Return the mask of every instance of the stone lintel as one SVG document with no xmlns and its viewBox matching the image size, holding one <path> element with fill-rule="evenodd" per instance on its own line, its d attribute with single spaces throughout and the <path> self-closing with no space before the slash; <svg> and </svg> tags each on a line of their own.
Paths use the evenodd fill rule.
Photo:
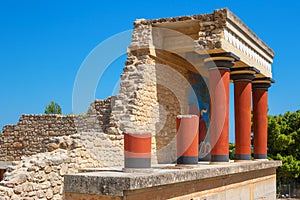
<svg viewBox="0 0 300 200">
<path fill-rule="evenodd" d="M 274 56 L 274 51 L 265 43 L 247 26 L 246 26 L 244 22 L 228 9 L 226 8 L 224 9 L 220 9 L 220 11 L 226 12 L 227 20 L 228 21 L 229 21 L 233 24 L 235 24 L 235 26 L 239 27 L 240 31 L 247 35 L 248 35 L 248 37 L 252 39 L 253 42 L 257 43 L 257 45 L 261 47 L 269 56 L 273 58 Z"/>
<path fill-rule="evenodd" d="M 242 162 L 213 165 L 206 165 L 200 164 L 189 167 L 184 167 L 180 168 L 175 166 L 159 167 L 153 168 L 153 171 L 146 170 L 145 172 L 140 171 L 135 173 L 126 173 L 122 171 L 104 171 L 85 173 L 81 173 L 73 175 L 65 175 L 64 180 L 64 189 L 65 193 L 97 194 L 101 195 L 118 196 L 123 196 L 125 191 L 130 191 L 149 188 L 157 186 L 164 186 L 172 184 L 184 183 L 185 182 L 206 180 L 212 178 L 235 175 L 242 173 L 247 173 L 270 169 L 274 169 L 281 166 L 281 161 L 250 161 L 248 162 Z"/>
</svg>

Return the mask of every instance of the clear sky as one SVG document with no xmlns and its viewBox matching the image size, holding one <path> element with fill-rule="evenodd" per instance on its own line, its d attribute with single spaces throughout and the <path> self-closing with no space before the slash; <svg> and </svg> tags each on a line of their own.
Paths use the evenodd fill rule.
<svg viewBox="0 0 300 200">
<path fill-rule="evenodd" d="M 72 93 L 76 75 L 83 61 L 98 44 L 113 35 L 132 28 L 133 21 L 137 18 L 151 19 L 156 18 L 196 14 L 211 13 L 215 9 L 226 7 L 238 16 L 264 41 L 275 51 L 275 58 L 273 66 L 273 76 L 276 82 L 270 89 L 269 96 L 269 114 L 278 114 L 287 111 L 295 111 L 300 109 L 299 74 L 300 19 L 299 14 L 300 0 L 290 0 L 286 1 L 278 0 L 192 0 L 110 1 L 91 0 L 87 1 L 30 0 L 26 1 L 16 0 L 0 1 L 0 66 L 1 70 L 0 87 L 1 94 L 0 103 L 0 130 L 3 125 L 16 123 L 21 115 L 27 113 L 43 113 L 45 107 L 52 99 L 60 104 L 64 114 L 72 113 Z M 99 82 L 96 94 L 96 99 L 102 99 L 110 95 L 112 90 L 120 75 L 124 64 L 125 56 L 122 56 L 114 62 L 104 74 L 103 79 Z M 233 126 L 231 122 L 231 135 L 233 132 Z"/>
</svg>

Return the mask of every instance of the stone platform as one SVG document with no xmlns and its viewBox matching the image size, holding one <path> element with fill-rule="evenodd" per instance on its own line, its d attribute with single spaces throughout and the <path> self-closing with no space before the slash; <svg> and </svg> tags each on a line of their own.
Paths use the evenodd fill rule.
<svg viewBox="0 0 300 200">
<path fill-rule="evenodd" d="M 122 168 L 100 169 L 87 169 L 85 172 L 73 175 L 66 175 L 64 183 L 64 198 L 67 200 L 75 200 L 84 199 L 88 200 L 95 199 L 190 199 L 241 199 L 245 200 L 250 199 L 276 199 L 276 168 L 281 165 L 281 161 L 250 161 L 248 162 L 238 162 L 222 164 L 215 164 L 201 163 L 192 166 L 158 165 L 150 169 L 128 170 L 125 173 Z"/>
</svg>

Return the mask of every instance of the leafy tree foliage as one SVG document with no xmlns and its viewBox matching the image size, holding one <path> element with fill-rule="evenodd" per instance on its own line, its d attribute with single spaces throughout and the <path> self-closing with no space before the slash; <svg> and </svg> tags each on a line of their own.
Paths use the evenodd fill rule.
<svg viewBox="0 0 300 200">
<path fill-rule="evenodd" d="M 268 116 L 268 154 L 270 159 L 278 160 L 282 160 L 283 164 L 278 170 L 278 178 L 291 179 L 300 179 L 300 110 L 294 112 L 287 112 L 282 115 L 274 116 Z"/>
<path fill-rule="evenodd" d="M 45 114 L 60 114 L 62 113 L 60 105 L 53 101 L 50 101 L 52 102 L 48 104 L 45 109 Z"/>
<path fill-rule="evenodd" d="M 235 143 L 229 143 L 229 158 L 232 160 L 236 159 L 235 158 Z"/>
</svg>

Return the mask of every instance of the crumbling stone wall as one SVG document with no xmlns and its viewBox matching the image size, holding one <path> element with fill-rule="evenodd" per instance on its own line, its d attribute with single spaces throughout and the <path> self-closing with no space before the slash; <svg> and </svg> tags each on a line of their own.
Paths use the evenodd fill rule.
<svg viewBox="0 0 300 200">
<path fill-rule="evenodd" d="M 0 137 L 0 161 L 13 161 L 13 165 L 9 167 L 4 174 L 3 179 L 0 183 L 0 200 L 5 199 L 12 199 L 16 200 L 21 199 L 62 199 L 63 185 L 63 174 L 78 173 L 81 169 L 86 168 L 121 166 L 123 163 L 123 135 L 115 133 L 116 125 L 111 114 L 114 103 L 114 97 L 110 97 L 104 100 L 97 100 L 92 103 L 87 113 L 82 115 L 72 115 L 68 116 L 60 115 L 22 115 L 19 121 L 16 125 L 5 126 Z"/>
<path fill-rule="evenodd" d="M 131 45 L 130 45 L 125 67 L 121 76 L 120 93 L 116 96 L 115 105 L 112 110 L 113 118 L 118 126 L 118 132 L 151 132 L 149 133 L 155 132 L 155 121 L 157 117 L 158 108 L 157 107 L 155 66 L 155 62 L 149 55 L 149 49 L 152 45 L 152 29 L 150 25 L 144 25 L 140 24 L 134 28 L 133 32 Z"/>
<path fill-rule="evenodd" d="M 9 167 L 4 175 L 4 180 L 0 182 L 0 199 L 7 200 L 14 199 L 12 200 L 27 199 L 44 199 L 61 200 L 63 191 L 63 182 L 64 180 L 63 175 L 67 174 L 78 173 L 80 169 L 87 168 L 103 167 L 100 161 L 86 149 L 81 139 L 81 135 L 75 133 L 75 135 L 59 137 L 52 137 L 56 145 L 48 145 L 51 146 L 48 152 L 36 154 L 28 157 L 26 156 L 22 158 L 22 160 L 13 162 L 12 166 Z"/>
<path fill-rule="evenodd" d="M 86 114 L 81 115 L 77 116 L 74 116 L 75 127 L 76 127 L 77 132 L 103 132 L 109 134 L 114 134 L 114 128 L 116 128 L 116 125 L 112 117 L 112 107 L 114 106 L 115 98 L 116 97 L 112 96 L 106 99 L 102 100 L 95 100 L 90 106 Z"/>
<path fill-rule="evenodd" d="M 11 125 L 3 127 L 3 132 L 0 138 L 1 149 L 0 150 L 0 159 L 3 161 L 9 161 L 20 160 L 21 156 L 32 155 L 42 152 L 46 152 L 50 137 L 60 136 L 67 135 L 75 134 L 76 130 L 74 122 L 74 117 L 69 116 L 55 115 L 22 115 L 17 125 Z"/>
<path fill-rule="evenodd" d="M 156 89 L 156 77 L 154 76 L 155 72 L 155 64 L 153 59 L 148 56 L 142 55 L 133 54 L 129 54 L 124 69 L 122 76 L 121 74 L 120 93 L 116 97 L 115 105 L 113 108 L 112 113 L 114 116 L 115 121 L 119 124 L 120 131 L 127 132 L 137 131 L 152 132 L 155 130 L 155 124 L 153 123 L 153 119 L 157 119 L 155 115 L 157 111 L 154 106 L 157 106 Z"/>
<path fill-rule="evenodd" d="M 0 200 L 5 199 L 62 199 L 63 185 L 63 175 L 68 174 L 77 173 L 84 168 L 109 167 L 123 165 L 123 135 L 110 132 L 109 128 L 115 128 L 115 124 L 111 116 L 111 109 L 114 99 L 112 96 L 104 100 L 97 100 L 92 103 L 87 113 L 79 116 L 47 115 L 23 115 L 17 125 L 8 126 L 4 127 L 3 134 L 0 141 L 2 141 L 0 151 L 4 161 L 13 161 L 13 165 L 9 167 L 4 174 L 3 181 L 0 182 Z"/>
<path fill-rule="evenodd" d="M 3 131 L 0 137 L 0 161 L 11 161 L 20 160 L 22 156 L 28 156 L 43 152 L 47 152 L 53 137 L 70 135 L 83 132 L 100 132 L 107 133 L 109 128 L 110 127 L 114 127 L 114 123 L 111 119 L 111 112 L 112 96 L 104 100 L 97 100 L 91 104 L 91 106 L 86 114 L 77 116 L 75 115 L 66 116 L 62 115 L 22 115 L 19 121 L 16 125 L 3 126 Z"/>
</svg>

